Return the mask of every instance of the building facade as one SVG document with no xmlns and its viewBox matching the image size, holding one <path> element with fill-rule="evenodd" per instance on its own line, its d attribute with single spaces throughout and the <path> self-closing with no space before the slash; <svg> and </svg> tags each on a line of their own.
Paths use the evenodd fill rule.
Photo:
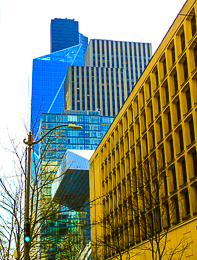
<svg viewBox="0 0 197 260">
<path fill-rule="evenodd" d="M 41 235 L 40 240 L 41 244 L 40 251 L 41 255 L 40 259 L 50 260 L 53 259 L 75 259 L 77 256 L 79 251 L 83 249 L 89 240 L 88 234 L 84 233 L 84 227 L 87 222 L 87 213 L 85 212 L 68 211 L 68 210 L 62 209 L 63 213 L 58 216 L 58 219 L 48 220 L 44 221 L 46 222 L 44 230 Z"/>
<path fill-rule="evenodd" d="M 43 139 L 43 141 L 39 143 L 40 148 L 41 164 L 43 169 L 43 173 L 48 171 L 52 177 L 50 179 L 54 179 L 61 163 L 64 163 L 64 159 L 67 154 L 68 149 L 81 150 L 95 150 L 113 121 L 114 117 L 107 117 L 101 116 L 99 111 L 73 111 L 69 110 L 71 111 L 66 111 L 62 114 L 42 113 L 42 119 L 40 125 L 40 136 L 42 136 L 54 127 L 59 125 L 66 124 L 74 124 L 82 126 L 82 130 L 77 130 L 69 128 L 66 126 L 57 129 L 53 131 Z M 45 185 L 47 186 L 43 188 L 42 197 L 51 200 L 52 196 L 52 182 L 50 185 Z"/>
<path fill-rule="evenodd" d="M 51 145 L 46 155 L 46 159 L 48 157 L 48 153 L 50 159 L 54 158 L 55 160 L 61 158 L 65 153 L 68 149 L 91 150 L 95 150 L 113 121 L 114 117 L 109 117 L 101 116 L 99 111 L 78 111 L 68 110 L 61 114 L 43 113 L 42 118 L 41 124 L 42 134 L 46 133 L 46 132 L 59 124 L 69 124 L 74 123 L 74 124 L 82 126 L 81 130 L 70 129 L 67 127 L 62 127 L 58 132 L 54 132 L 54 134 L 58 134 L 60 137 L 55 139 Z M 47 143 L 47 138 L 44 142 Z"/>
<path fill-rule="evenodd" d="M 127 88 L 130 93 L 141 74 L 148 63 L 152 56 L 152 43 L 129 42 L 117 41 L 106 40 L 92 39 L 87 47 L 87 51 L 85 55 L 85 66 L 95 67 L 118 68 L 126 68 L 126 78 L 128 82 Z"/>
<path fill-rule="evenodd" d="M 83 35 L 84 34 L 79 33 L 79 23 L 73 19 L 64 19 L 56 18 L 51 20 L 51 35 L 50 33 L 51 39 L 51 53 L 65 49 L 76 45 L 81 44 L 83 45 L 83 54 L 84 52 L 84 55 L 88 45 L 88 38 Z"/>
<path fill-rule="evenodd" d="M 91 248 L 89 244 L 90 240 L 90 216 L 89 193 L 89 159 L 93 153 L 93 151 L 87 150 L 79 151 L 81 150 L 67 150 L 59 168 L 56 175 L 61 177 L 58 180 L 52 184 L 52 191 L 53 201 L 54 201 L 63 207 L 67 207 L 72 212 L 73 216 L 75 211 L 77 216 L 79 216 L 79 212 L 81 213 L 81 217 L 84 216 L 83 221 L 80 217 L 79 226 L 79 232 L 75 233 L 75 236 L 78 235 L 80 243 L 79 242 L 77 256 L 75 259 L 89 259 L 91 252 Z M 84 255 L 84 258 L 80 258 L 80 255 Z M 77 227 L 77 223 L 75 224 L 75 231 Z"/>
<path fill-rule="evenodd" d="M 93 110 L 100 109 L 101 115 L 108 116 L 115 116 L 118 112 L 146 66 L 150 59 L 152 54 L 151 49 L 151 44 L 147 43 L 123 42 L 104 40 L 91 40 L 88 46 L 85 56 L 85 67 L 70 66 L 69 68 L 65 82 L 65 109 L 82 110 Z"/>
<path fill-rule="evenodd" d="M 90 212 L 92 225 L 91 232 L 91 241 L 93 249 L 93 259 L 114 259 L 122 253 L 122 259 L 127 259 L 129 254 L 134 259 L 152 259 L 152 251 L 158 256 L 159 252 L 153 244 L 159 241 L 159 248 L 163 251 L 164 259 L 169 259 L 170 252 L 176 248 L 174 258 L 179 256 L 177 248 L 183 253 L 183 259 L 197 259 L 196 227 L 197 223 L 197 118 L 197 43 L 196 23 L 197 3 L 193 0 L 188 0 L 183 7 L 132 91 L 90 160 L 89 176 L 90 186 L 90 201 L 97 201 L 97 206 L 91 208 Z M 164 252 L 162 243 L 166 245 Z M 160 240 L 155 241 L 160 235 Z"/>
<path fill-rule="evenodd" d="M 79 251 L 84 249 L 90 240 L 89 222 L 89 181 L 88 160 L 83 158 L 83 156 L 78 156 L 76 150 L 83 150 L 83 154 L 90 152 L 85 150 L 95 150 L 111 124 L 114 118 L 101 116 L 99 111 L 66 111 L 62 114 L 43 113 L 41 124 L 41 137 L 55 126 L 63 124 L 69 124 L 73 123 L 82 126 L 82 130 L 77 130 L 66 127 L 62 127 L 54 131 L 44 139 L 40 146 L 40 157 L 44 155 L 42 163 L 43 175 L 43 180 L 45 175 L 50 179 L 54 179 L 53 188 L 56 192 L 52 193 L 52 182 L 42 187 L 41 201 L 47 202 L 53 200 L 61 207 L 59 214 L 58 219 L 54 220 L 54 224 L 51 226 L 50 220 L 46 220 L 44 231 L 41 236 L 43 246 L 41 250 L 42 257 L 49 260 L 52 255 L 56 257 L 60 254 L 67 256 L 71 259 L 75 259 L 76 255 Z M 63 253 L 62 247 L 62 243 L 67 241 L 66 236 L 68 231 L 68 235 L 69 243 L 73 244 L 73 250 Z M 46 248 L 52 248 L 47 252 Z M 67 149 L 75 149 L 70 151 Z"/>
</svg>

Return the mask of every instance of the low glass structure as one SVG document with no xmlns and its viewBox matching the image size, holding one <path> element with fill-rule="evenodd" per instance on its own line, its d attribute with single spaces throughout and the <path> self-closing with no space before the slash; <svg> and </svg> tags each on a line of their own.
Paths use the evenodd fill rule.
<svg viewBox="0 0 197 260">
<path fill-rule="evenodd" d="M 62 159 L 62 157 L 65 153 L 67 149 L 93 150 L 95 150 L 105 134 L 112 122 L 114 117 L 101 116 L 99 111 L 82 111 L 68 110 L 61 114 L 43 113 L 42 118 L 41 124 L 40 128 L 41 128 L 42 135 L 47 131 L 51 129 L 57 125 L 74 123 L 77 125 L 83 126 L 81 130 L 77 130 L 66 127 L 62 127 L 57 130 L 44 140 L 45 144 L 49 143 L 49 138 L 53 138 L 51 137 L 56 134 L 56 138 L 50 143 L 50 147 L 47 148 L 46 158 L 54 159 L 55 160 Z M 43 143 L 41 149 L 45 149 Z"/>
</svg>

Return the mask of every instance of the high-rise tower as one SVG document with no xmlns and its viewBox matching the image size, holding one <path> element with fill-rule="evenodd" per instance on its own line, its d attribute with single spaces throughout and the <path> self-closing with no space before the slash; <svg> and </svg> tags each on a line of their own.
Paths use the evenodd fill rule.
<svg viewBox="0 0 197 260">
<path fill-rule="evenodd" d="M 85 56 L 85 66 L 71 66 L 69 67 L 65 82 L 65 109 L 82 110 L 94 110 L 98 109 L 101 111 L 101 115 L 108 116 L 115 116 L 118 112 L 134 86 L 152 56 L 150 43 L 123 42 L 119 41 L 101 40 L 91 40 L 88 46 Z"/>
</svg>

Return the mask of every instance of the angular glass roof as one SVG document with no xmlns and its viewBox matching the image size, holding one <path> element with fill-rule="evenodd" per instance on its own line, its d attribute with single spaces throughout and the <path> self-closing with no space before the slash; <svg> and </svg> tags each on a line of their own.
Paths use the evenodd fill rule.
<svg viewBox="0 0 197 260">
<path fill-rule="evenodd" d="M 83 60 L 83 46 L 84 45 L 80 44 L 69 48 L 49 54 L 36 58 L 33 60 L 38 60 L 53 61 L 66 62 L 73 63 L 73 59 L 74 61 L 77 56 L 77 59 L 82 58 Z M 82 55 L 78 55 L 79 53 L 80 51 Z"/>
</svg>

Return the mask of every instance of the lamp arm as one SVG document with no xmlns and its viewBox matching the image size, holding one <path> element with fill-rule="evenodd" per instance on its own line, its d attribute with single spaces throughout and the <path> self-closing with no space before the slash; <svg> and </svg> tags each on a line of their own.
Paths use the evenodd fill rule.
<svg viewBox="0 0 197 260">
<path fill-rule="evenodd" d="M 69 124 L 64 124 L 56 126 L 51 129 L 46 133 L 39 139 L 37 141 L 33 141 L 32 138 L 32 136 L 31 131 L 29 135 L 28 134 L 28 141 L 26 141 L 26 137 L 23 141 L 23 143 L 24 143 L 31 146 L 31 145 L 39 143 L 42 139 L 43 141 L 43 138 L 47 136 L 49 133 L 58 128 L 66 126 L 69 126 Z M 31 137 L 30 139 L 29 137 L 30 135 Z"/>
<path fill-rule="evenodd" d="M 44 137 L 45 137 L 51 132 L 56 129 L 61 127 L 68 126 L 68 124 L 64 124 L 56 126 L 51 129 L 46 133 L 39 139 L 37 141 L 33 141 L 32 144 L 36 144 L 40 142 L 40 141 L 44 139 Z"/>
</svg>

